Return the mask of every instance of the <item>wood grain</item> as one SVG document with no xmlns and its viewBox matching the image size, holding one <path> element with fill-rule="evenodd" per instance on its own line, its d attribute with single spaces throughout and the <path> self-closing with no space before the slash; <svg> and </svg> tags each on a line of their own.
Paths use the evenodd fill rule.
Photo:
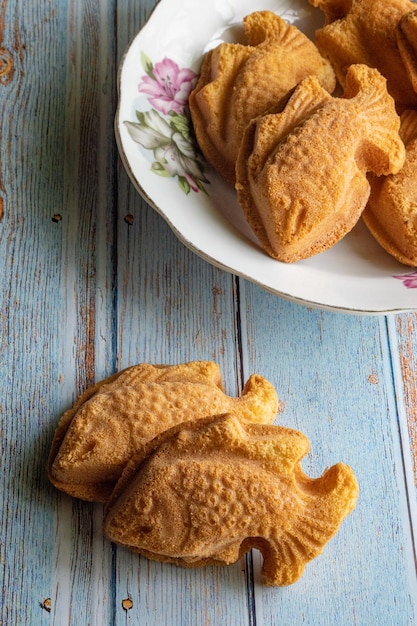
<svg viewBox="0 0 417 626">
<path fill-rule="evenodd" d="M 413 313 L 397 316 L 396 322 L 396 326 L 398 334 L 399 354 L 403 386 L 403 398 L 408 424 L 408 428 L 413 461 L 414 480 L 417 488 L 417 356 L 417 315 Z"/>
<path fill-rule="evenodd" d="M 112 128 L 117 98 L 116 68 L 129 42 L 150 15 L 155 0 L 116 2 L 109 0 L 83 0 L 14 2 L 0 0 L 0 114 L 1 134 L 0 197 L 3 214 L 0 224 L 0 426 L 1 430 L 0 515 L 0 625 L 76 625 L 205 626 L 384 625 L 415 624 L 417 616 L 416 537 L 417 423 L 417 315 L 358 317 L 314 310 L 287 302 L 206 263 L 182 245 L 162 219 L 138 196 L 119 161 Z M 173 363 L 194 359 L 212 359 L 220 364 L 227 393 L 237 396 L 249 375 L 257 371 L 275 384 L 281 400 L 277 422 L 305 431 L 311 441 L 311 451 L 302 463 L 307 474 L 320 475 L 325 467 L 341 460 L 352 465 L 358 476 L 361 492 L 357 508 L 298 584 L 284 589 L 264 589 L 259 582 L 260 556 L 256 551 L 232 567 L 188 570 L 151 562 L 111 545 L 102 536 L 103 506 L 76 501 L 55 491 L 48 483 L 45 468 L 51 438 L 60 415 L 90 383 L 136 362 Z"/>
</svg>

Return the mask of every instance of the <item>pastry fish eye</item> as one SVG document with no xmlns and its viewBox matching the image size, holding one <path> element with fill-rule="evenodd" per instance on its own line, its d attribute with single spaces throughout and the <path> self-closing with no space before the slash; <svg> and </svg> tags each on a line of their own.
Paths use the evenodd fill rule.
<svg viewBox="0 0 417 626">
<path fill-rule="evenodd" d="M 146 511 L 136 511 L 137 519 L 136 530 L 139 540 L 145 548 L 152 550 L 156 548 L 159 544 L 164 545 L 168 543 L 176 546 L 180 545 L 184 541 L 186 534 L 186 507 L 174 490 L 168 484 L 159 484 L 158 489 L 154 488 L 147 498 L 148 506 Z"/>
<path fill-rule="evenodd" d="M 139 531 L 143 534 L 148 534 L 152 532 L 153 530 L 153 526 L 151 525 L 144 525 L 139 527 Z"/>
</svg>

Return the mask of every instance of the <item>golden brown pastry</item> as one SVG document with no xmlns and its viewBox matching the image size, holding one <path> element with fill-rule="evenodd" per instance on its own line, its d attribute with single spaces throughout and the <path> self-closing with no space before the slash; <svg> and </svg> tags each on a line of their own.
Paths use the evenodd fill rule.
<svg viewBox="0 0 417 626">
<path fill-rule="evenodd" d="M 358 485 L 352 468 L 340 463 L 328 468 L 321 477 L 313 479 L 303 473 L 300 461 L 309 451 L 309 441 L 302 433 L 283 427 L 244 423 L 230 415 L 223 415 L 179 425 L 164 433 L 151 442 L 136 459 L 129 463 L 106 508 L 104 531 L 109 539 L 155 560 L 171 562 L 182 566 L 225 565 L 234 563 L 249 549 L 258 548 L 263 556 L 262 580 L 268 585 L 287 585 L 295 582 L 302 574 L 307 563 L 321 553 L 325 544 L 334 536 L 344 518 L 354 509 L 358 495 Z"/>
<path fill-rule="evenodd" d="M 52 445 L 48 464 L 50 481 L 57 487 L 72 496 L 91 501 L 106 501 L 131 456 L 141 450 L 148 441 L 161 432 L 185 420 L 192 420 L 226 411 L 251 422 L 272 423 L 278 410 L 277 394 L 272 384 L 259 375 L 252 375 L 247 382 L 240 398 L 231 398 L 223 392 L 220 371 L 217 364 L 207 361 L 196 361 L 172 366 L 158 366 L 143 364 L 131 367 L 99 383 L 81 395 L 73 407 L 63 415 L 58 425 Z"/>
<path fill-rule="evenodd" d="M 322 58 L 315 45 L 297 28 L 286 23 L 281 17 L 270 11 L 259 11 L 248 15 L 243 22 L 248 45 L 233 43 L 223 43 L 207 53 L 203 60 L 199 80 L 189 99 L 190 110 L 198 144 L 207 159 L 224 178 L 234 185 L 235 178 L 235 163 L 243 131 L 250 120 L 274 107 L 278 108 L 280 103 L 300 80 L 310 74 L 317 75 L 319 82 L 331 93 L 335 87 L 335 76 L 330 63 Z"/>
<path fill-rule="evenodd" d="M 346 77 L 344 98 L 334 98 L 322 88 L 315 77 L 307 77 L 297 86 L 282 113 L 261 116 L 252 122 L 246 130 L 238 157 L 236 169 L 238 198 L 247 220 L 267 253 L 274 258 L 286 262 L 292 262 L 309 257 L 327 249 L 340 240 L 356 224 L 368 200 L 370 189 L 365 172 L 372 171 L 379 175 L 398 172 L 404 163 L 405 150 L 398 133 L 400 121 L 391 96 L 387 93 L 385 80 L 378 71 L 363 65 L 350 66 Z"/>
<path fill-rule="evenodd" d="M 399 109 L 417 106 L 417 96 L 401 58 L 397 42 L 397 25 L 403 16 L 416 8 L 415 4 L 409 0 L 309 0 L 310 4 L 323 10 L 326 17 L 325 26 L 316 32 L 316 44 L 323 55 L 330 60 L 340 82 L 344 87 L 346 72 L 351 64 L 364 64 L 378 69 L 387 79 L 388 90 L 397 102 Z"/>
<path fill-rule="evenodd" d="M 402 17 L 397 27 L 397 42 L 403 63 L 408 73 L 410 81 L 415 92 L 417 92 L 417 9 Z"/>
<path fill-rule="evenodd" d="M 371 192 L 368 204 L 363 214 L 363 218 L 370 231 L 383 248 L 400 262 L 413 267 L 417 266 L 417 111 L 407 110 L 401 116 L 401 126 L 400 133 L 406 148 L 406 160 L 403 168 L 398 173 L 383 177 L 370 176 Z"/>
</svg>

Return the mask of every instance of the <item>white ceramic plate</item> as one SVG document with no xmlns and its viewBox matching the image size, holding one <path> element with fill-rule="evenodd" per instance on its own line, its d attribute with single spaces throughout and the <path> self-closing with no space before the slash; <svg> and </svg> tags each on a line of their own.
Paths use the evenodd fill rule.
<svg viewBox="0 0 417 626">
<path fill-rule="evenodd" d="M 417 271 L 399 264 L 380 248 L 361 223 L 347 236 L 331 249 L 310 259 L 292 264 L 284 264 L 270 258 L 263 252 L 245 221 L 233 189 L 223 182 L 196 154 L 187 136 L 186 108 L 188 91 L 193 77 L 199 70 L 202 53 L 222 41 L 237 41 L 242 35 L 241 22 L 245 14 L 262 9 L 273 10 L 313 38 L 315 29 L 323 22 L 322 12 L 310 6 L 306 0 L 212 0 L 208 3 L 197 0 L 161 0 L 145 26 L 131 43 L 120 66 L 119 83 L 119 104 L 115 122 L 116 136 L 122 160 L 136 188 L 151 206 L 161 214 L 181 241 L 197 254 L 216 266 L 250 280 L 275 294 L 306 305 L 345 312 L 373 314 L 417 310 Z"/>
</svg>

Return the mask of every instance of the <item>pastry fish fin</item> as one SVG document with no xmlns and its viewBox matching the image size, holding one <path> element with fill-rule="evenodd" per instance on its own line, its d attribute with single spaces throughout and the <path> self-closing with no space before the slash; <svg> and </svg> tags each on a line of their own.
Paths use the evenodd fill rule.
<svg viewBox="0 0 417 626">
<path fill-rule="evenodd" d="M 403 141 L 406 146 L 417 138 L 417 111 L 415 110 L 408 109 L 401 114 L 401 122 L 400 135 Z"/>
<path fill-rule="evenodd" d="M 120 373 L 117 380 L 117 387 L 124 386 L 135 386 L 135 384 L 173 382 L 188 382 L 201 383 L 209 385 L 213 385 L 223 390 L 221 375 L 219 366 L 211 361 L 193 361 L 175 365 L 153 365 L 145 363 L 130 367 Z"/>
<path fill-rule="evenodd" d="M 315 76 L 308 76 L 295 87 L 283 111 L 277 114 L 273 113 L 258 117 L 249 124 L 246 130 L 248 141 L 244 140 L 241 145 L 247 148 L 240 150 L 237 162 L 237 180 L 243 179 L 248 158 L 255 177 L 262 171 L 268 158 L 272 156 L 283 139 L 314 112 L 326 102 L 332 99 L 331 95 L 322 87 Z M 262 156 L 253 157 L 250 156 L 252 152 Z"/>
<path fill-rule="evenodd" d="M 302 575 L 308 562 L 317 556 L 322 553 L 324 547 L 323 543 L 315 538 L 315 529 L 314 526 L 310 529 L 306 529 L 305 535 L 296 534 L 288 532 L 281 536 L 276 544 L 272 540 L 268 540 L 268 549 L 263 554 L 261 545 L 260 549 L 263 555 L 265 554 L 261 573 L 264 584 L 272 586 L 285 586 L 295 583 Z"/>
<path fill-rule="evenodd" d="M 403 16 L 397 26 L 396 32 L 398 48 L 400 53 L 401 58 L 405 67 L 414 91 L 417 92 L 417 10 L 408 13 Z"/>
<path fill-rule="evenodd" d="M 349 67 L 346 78 L 344 98 L 350 99 L 355 105 L 358 115 L 362 120 L 362 131 L 356 155 L 357 162 L 367 171 L 371 171 L 378 175 L 385 175 L 397 173 L 403 166 L 405 159 L 405 150 L 404 145 L 399 135 L 400 119 L 395 109 L 395 101 L 389 94 L 386 87 L 386 79 L 375 69 L 362 64 L 356 64 Z"/>
<path fill-rule="evenodd" d="M 251 538 L 249 547 L 258 549 L 262 553 L 263 561 L 261 571 L 262 583 L 268 586 L 284 586 L 289 585 L 297 581 L 302 575 L 305 568 L 306 562 L 299 558 L 297 546 L 290 535 L 281 538 L 277 542 L 265 539 L 261 537 Z"/>
<path fill-rule="evenodd" d="M 256 424 L 240 421 L 238 417 L 231 414 L 224 414 L 209 425 L 211 442 L 210 447 L 215 450 L 226 441 L 230 455 L 235 456 L 262 463 L 279 476 L 292 474 L 296 465 L 308 452 L 311 446 L 308 439 L 302 432 L 280 426 L 263 424 Z"/>
<path fill-rule="evenodd" d="M 273 385 L 260 375 L 255 374 L 250 377 L 246 383 L 241 396 L 238 398 L 232 398 L 230 412 L 235 412 L 242 419 L 256 423 L 272 423 L 275 419 L 278 408 L 278 397 Z"/>
<path fill-rule="evenodd" d="M 333 99 L 326 89 L 321 86 L 319 81 L 316 76 L 311 75 L 300 81 L 293 91 L 285 107 L 284 111 L 277 116 L 282 125 L 282 132 L 279 137 L 279 141 L 312 114 L 324 104 Z"/>
</svg>

